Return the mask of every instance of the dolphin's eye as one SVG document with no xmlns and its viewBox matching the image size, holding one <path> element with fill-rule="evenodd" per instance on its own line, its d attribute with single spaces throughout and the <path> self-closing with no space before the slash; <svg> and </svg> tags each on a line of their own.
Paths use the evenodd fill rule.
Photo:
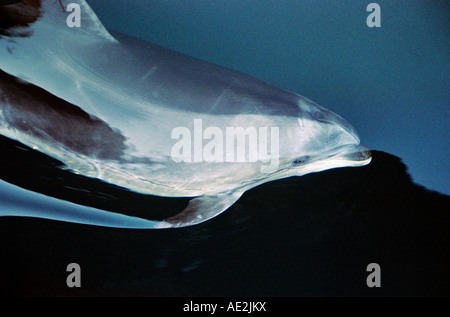
<svg viewBox="0 0 450 317">
<path fill-rule="evenodd" d="M 310 157 L 308 156 L 303 156 L 298 158 L 297 158 L 293 160 L 293 165 L 302 165 L 309 161 L 310 159 Z"/>
<path fill-rule="evenodd" d="M 330 123 L 329 122 L 327 119 L 330 117 L 329 112 L 329 111 L 322 110 L 320 111 L 316 111 L 311 114 L 312 118 L 320 122 L 326 123 Z"/>
</svg>

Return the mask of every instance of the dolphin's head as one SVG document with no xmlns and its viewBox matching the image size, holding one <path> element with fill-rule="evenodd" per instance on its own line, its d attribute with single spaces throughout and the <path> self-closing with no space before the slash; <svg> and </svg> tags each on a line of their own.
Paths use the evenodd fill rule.
<svg viewBox="0 0 450 317">
<path fill-rule="evenodd" d="M 338 115 L 318 105 L 307 99 L 302 97 L 299 101 L 299 112 L 296 119 L 295 126 L 295 133 L 291 133 L 291 139 L 287 142 L 280 141 L 286 146 L 290 146 L 289 155 L 289 169 L 291 174 L 302 175 L 334 168 L 341 167 L 362 166 L 371 162 L 371 154 L 368 149 L 360 145 L 360 140 L 355 130 L 348 122 Z"/>
</svg>

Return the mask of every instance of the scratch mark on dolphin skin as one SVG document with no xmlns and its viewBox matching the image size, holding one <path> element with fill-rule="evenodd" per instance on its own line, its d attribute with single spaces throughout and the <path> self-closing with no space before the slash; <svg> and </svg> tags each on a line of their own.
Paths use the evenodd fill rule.
<svg viewBox="0 0 450 317">
<path fill-rule="evenodd" d="M 61 7 L 63 13 L 64 12 L 65 12 L 64 6 L 63 5 L 61 1 L 62 0 L 58 0 L 59 3 Z"/>
</svg>

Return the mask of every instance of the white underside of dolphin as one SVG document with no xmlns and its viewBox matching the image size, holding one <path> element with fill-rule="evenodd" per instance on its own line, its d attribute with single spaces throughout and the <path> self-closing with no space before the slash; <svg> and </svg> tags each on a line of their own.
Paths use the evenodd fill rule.
<svg viewBox="0 0 450 317">
<path fill-rule="evenodd" d="M 70 3 L 79 4 L 81 11 L 81 27 L 68 27 L 66 20 L 69 13 L 62 11 L 59 2 L 52 0 L 30 1 L 23 0 L 17 4 L 0 5 L 0 14 L 36 14 L 26 22 L 3 26 L 0 39 L 0 133 L 25 144 L 63 162 L 66 168 L 76 173 L 95 178 L 144 194 L 172 197 L 194 197 L 181 213 L 164 221 L 151 221 L 117 214 L 64 202 L 66 211 L 61 213 L 56 199 L 33 193 L 23 195 L 28 199 L 46 202 L 45 207 L 22 210 L 0 200 L 0 216 L 27 216 L 114 227 L 145 228 L 181 227 L 204 222 L 229 208 L 245 191 L 268 181 L 340 167 L 367 165 L 371 160 L 370 153 L 362 147 L 355 131 L 345 120 L 305 98 L 240 73 L 162 48 L 151 43 L 107 31 L 85 1 L 61 1 L 64 8 Z M 213 161 L 207 159 L 205 147 L 220 136 L 226 137 L 228 129 L 241 129 L 245 131 L 270 131 L 264 138 L 272 143 L 263 151 L 260 143 L 252 147 L 249 134 L 243 158 L 237 159 L 239 143 L 237 134 L 234 146 L 226 147 L 226 140 L 215 144 Z M 189 131 L 192 138 L 192 156 L 174 157 L 174 148 L 183 136 L 173 131 Z M 219 144 L 223 145 L 222 159 L 218 154 Z M 12 185 L 0 183 L 4 189 Z"/>
</svg>

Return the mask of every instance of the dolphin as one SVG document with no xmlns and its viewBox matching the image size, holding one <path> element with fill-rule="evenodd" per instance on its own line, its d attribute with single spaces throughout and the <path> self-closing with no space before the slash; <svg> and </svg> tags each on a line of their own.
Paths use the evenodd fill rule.
<svg viewBox="0 0 450 317">
<path fill-rule="evenodd" d="M 245 191 L 269 181 L 342 167 L 364 166 L 371 161 L 370 151 L 361 145 L 357 132 L 350 124 L 338 115 L 297 94 L 272 85 L 242 73 L 191 57 L 130 36 L 106 30 L 85 0 L 23 0 L 0 2 L 0 133 L 63 162 L 67 170 L 144 194 L 168 197 L 192 197 L 185 209 L 179 213 L 162 221 L 134 218 L 127 222 L 126 217 L 89 207 L 67 205 L 78 212 L 59 212 L 54 200 L 47 209 L 31 208 L 29 212 L 17 212 L 17 208 L 1 208 L 0 216 L 29 216 L 90 224 L 116 226 L 117 222 L 128 228 L 174 228 L 199 224 L 220 214 L 236 202 Z M 80 27 L 70 27 L 68 21 L 70 12 L 63 11 L 70 4 L 79 6 Z M 79 212 L 101 216 L 86 216 L 80 221 Z M 36 195 L 24 195 L 39 200 L 46 198 Z M 1 187 L 12 186 L 2 182 Z"/>
</svg>

